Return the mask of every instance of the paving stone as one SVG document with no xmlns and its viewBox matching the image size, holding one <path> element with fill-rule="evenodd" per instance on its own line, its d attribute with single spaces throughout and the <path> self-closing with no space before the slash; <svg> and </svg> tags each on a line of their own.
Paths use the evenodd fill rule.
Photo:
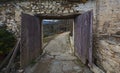
<svg viewBox="0 0 120 73">
<path fill-rule="evenodd" d="M 74 70 L 79 70 L 81 68 L 78 66 L 73 67 Z"/>
<path fill-rule="evenodd" d="M 59 55 L 61 56 L 56 56 L 55 59 L 60 60 L 73 60 L 78 59 L 74 56 L 68 55 Z"/>
<path fill-rule="evenodd" d="M 50 69 L 50 73 L 63 73 L 62 68 L 62 66 L 58 61 L 54 61 L 56 62 L 52 62 L 54 63 L 52 64 Z"/>
<path fill-rule="evenodd" d="M 72 61 L 62 61 L 63 69 L 64 72 L 73 71 L 73 68 L 72 68 L 74 65 Z"/>
<path fill-rule="evenodd" d="M 62 54 L 61 52 L 51 52 L 50 55 L 54 56 L 58 56 Z"/>
</svg>

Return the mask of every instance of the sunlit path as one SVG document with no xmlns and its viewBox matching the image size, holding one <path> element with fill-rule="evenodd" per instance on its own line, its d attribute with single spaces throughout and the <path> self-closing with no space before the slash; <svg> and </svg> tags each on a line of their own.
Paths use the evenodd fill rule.
<svg viewBox="0 0 120 73">
<path fill-rule="evenodd" d="M 45 50 L 46 54 L 44 55 L 36 66 L 32 73 L 92 73 L 89 69 L 82 64 L 77 58 L 78 57 L 75 57 L 73 53 L 69 43 L 70 43 L 69 40 L 69 32 L 64 33 L 60 34 L 52 40 L 51 41 L 46 47 L 44 50 Z"/>
</svg>

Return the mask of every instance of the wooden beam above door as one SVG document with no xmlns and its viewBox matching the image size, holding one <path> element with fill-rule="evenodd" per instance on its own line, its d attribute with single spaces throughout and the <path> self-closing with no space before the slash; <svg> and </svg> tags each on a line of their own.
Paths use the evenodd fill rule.
<svg viewBox="0 0 120 73">
<path fill-rule="evenodd" d="M 81 15 L 81 13 L 76 13 L 72 14 L 64 14 L 60 15 L 50 14 L 45 15 L 47 14 L 40 14 L 34 15 L 42 19 L 72 19 L 79 15 Z"/>
</svg>

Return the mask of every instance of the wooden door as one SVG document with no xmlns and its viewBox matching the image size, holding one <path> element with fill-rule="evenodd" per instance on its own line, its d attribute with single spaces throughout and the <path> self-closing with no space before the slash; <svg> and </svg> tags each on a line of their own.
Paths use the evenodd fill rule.
<svg viewBox="0 0 120 73">
<path fill-rule="evenodd" d="M 24 67 L 31 63 L 31 62 L 41 54 L 42 50 L 42 44 L 41 41 L 42 43 L 41 38 L 42 35 L 41 30 L 41 24 L 40 26 L 41 23 L 39 18 L 38 17 L 27 14 L 22 13 L 21 20 L 22 18 L 21 23 L 21 44 L 20 55 L 21 67 Z"/>
<path fill-rule="evenodd" d="M 75 18 L 74 33 L 74 41 L 75 45 L 74 43 L 75 49 L 76 54 L 84 64 L 86 64 L 88 60 L 89 65 L 90 64 L 92 64 L 92 31 L 93 17 L 93 11 L 90 11 L 86 12 L 80 15 Z"/>
</svg>

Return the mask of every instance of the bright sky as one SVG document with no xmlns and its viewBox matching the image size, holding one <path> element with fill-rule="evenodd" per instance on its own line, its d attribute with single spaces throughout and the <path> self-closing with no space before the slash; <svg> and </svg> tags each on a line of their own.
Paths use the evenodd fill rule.
<svg viewBox="0 0 120 73">
<path fill-rule="evenodd" d="M 42 20 L 45 21 L 52 22 L 56 22 L 60 20 Z"/>
</svg>

